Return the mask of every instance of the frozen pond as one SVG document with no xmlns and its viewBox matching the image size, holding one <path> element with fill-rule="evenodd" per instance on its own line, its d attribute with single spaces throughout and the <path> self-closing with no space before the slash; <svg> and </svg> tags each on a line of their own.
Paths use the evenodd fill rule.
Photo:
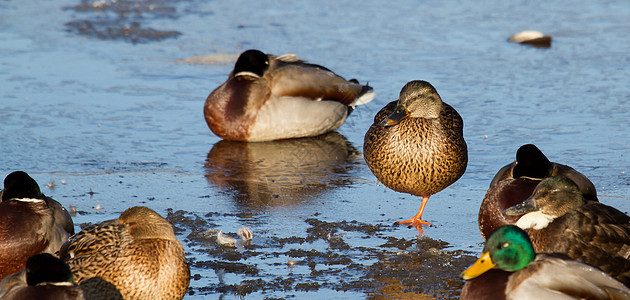
<svg viewBox="0 0 630 300">
<path fill-rule="evenodd" d="M 492 177 L 500 167 L 512 161 L 520 144 L 534 143 L 553 161 L 570 165 L 590 178 L 597 187 L 600 201 L 630 212 L 630 34 L 630 5 L 626 1 L 592 2 L 485 1 L 463 4 L 458 1 L 362 1 L 336 1 L 60 0 L 0 2 L 0 171 L 2 178 L 15 169 L 27 171 L 39 182 L 44 193 L 77 210 L 75 225 L 113 219 L 130 206 L 145 205 L 168 217 L 184 245 L 193 275 L 187 299 L 292 298 L 457 298 L 462 282 L 458 275 L 480 250 L 482 241 L 477 225 L 477 211 Z M 207 127 L 202 114 L 206 96 L 225 80 L 237 55 L 250 47 L 274 54 L 294 53 L 311 62 L 324 65 L 344 77 L 370 83 L 378 94 L 373 102 L 357 109 L 337 132 L 317 139 L 257 144 L 221 142 Z M 412 216 L 419 208 L 420 199 L 379 186 L 361 156 L 363 137 L 378 110 L 397 96 L 404 83 L 418 78 L 432 83 L 445 101 L 458 110 L 464 120 L 470 159 L 466 173 L 454 185 L 431 197 L 423 218 L 437 226 L 424 229 L 424 235 L 392 223 Z M 235 237 L 239 226 L 249 226 L 255 234 L 252 243 L 232 249 L 216 245 L 206 231 L 215 228 Z M 507 43 L 507 37 L 524 29 L 536 29 L 553 36 L 552 48 L 544 49 Z"/>
</svg>

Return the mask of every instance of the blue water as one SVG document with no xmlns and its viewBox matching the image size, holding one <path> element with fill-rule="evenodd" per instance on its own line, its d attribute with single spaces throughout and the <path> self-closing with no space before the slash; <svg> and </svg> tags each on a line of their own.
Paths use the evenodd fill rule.
<svg viewBox="0 0 630 300">
<path fill-rule="evenodd" d="M 457 1 L 399 1 L 391 4 L 379 1 L 128 1 L 127 12 L 99 8 L 124 3 L 110 0 L 39 1 L 0 2 L 0 173 L 5 175 L 14 170 L 26 170 L 41 184 L 46 194 L 81 212 L 74 219 L 76 224 L 113 219 L 129 206 L 146 205 L 166 216 L 168 209 L 204 214 L 225 213 L 211 217 L 210 226 L 233 234 L 240 225 L 249 225 L 255 233 L 254 243 L 265 244 L 270 237 L 303 236 L 309 227 L 303 220 L 314 216 L 329 223 L 350 220 L 386 226 L 414 214 L 420 205 L 417 198 L 379 186 L 360 156 L 364 134 L 381 106 L 396 98 L 404 83 L 418 78 L 432 83 L 445 101 L 458 110 L 464 120 L 470 160 L 467 171 L 459 181 L 431 198 L 423 217 L 438 226 L 424 229 L 425 236 L 445 241 L 453 248 L 479 252 L 482 240 L 477 227 L 477 210 L 492 176 L 502 166 L 512 161 L 519 145 L 533 142 L 553 161 L 572 166 L 593 180 L 601 201 L 626 212 L 630 211 L 630 159 L 629 155 L 630 79 L 630 4 L 625 1 L 576 2 L 572 1 L 487 1 L 464 3 Z M 378 95 L 373 102 L 357 109 L 338 131 L 352 148 L 302 164 L 255 149 L 246 149 L 234 165 L 221 165 L 229 176 L 241 176 L 241 183 L 225 183 L 215 177 L 216 166 L 206 166 L 207 157 L 219 139 L 209 131 L 202 116 L 204 98 L 227 78 L 237 54 L 252 47 L 274 54 L 294 53 L 309 61 L 326 66 L 343 76 L 371 83 Z M 175 37 L 138 39 L 82 33 L 69 22 L 92 23 L 102 34 L 108 28 L 139 28 L 181 33 Z M 553 36 L 552 48 L 544 49 L 507 43 L 508 36 L 525 29 L 534 29 Z M 282 266 L 287 257 L 266 260 L 259 256 L 243 263 L 253 263 L 268 276 L 288 276 L 310 272 L 304 265 L 291 269 Z M 192 268 L 201 279 L 191 281 L 192 294 L 186 299 L 232 297 L 228 295 L 198 293 L 199 289 L 218 282 L 220 276 L 204 268 Z M 323 288 L 316 292 L 292 291 L 287 295 L 299 298 L 354 298 L 366 296 L 356 292 L 339 292 Z M 345 243 L 376 248 L 385 238 L 348 235 Z M 414 239 L 418 232 L 405 228 L 392 227 L 386 236 Z M 221 279 L 229 284 L 251 279 L 247 274 L 227 274 Z M 259 291 L 246 298 L 283 297 L 288 293 Z M 190 256 L 200 260 L 209 258 L 184 243 Z M 187 63 L 193 57 L 217 58 L 215 63 Z M 295 169 L 287 171 L 283 164 L 296 165 Z M 183 230 L 178 237 L 184 241 L 188 232 Z M 372 264 L 375 258 L 356 263 Z M 290 151 L 304 151 L 303 144 Z M 320 248 L 326 245 L 295 246 Z"/>
</svg>

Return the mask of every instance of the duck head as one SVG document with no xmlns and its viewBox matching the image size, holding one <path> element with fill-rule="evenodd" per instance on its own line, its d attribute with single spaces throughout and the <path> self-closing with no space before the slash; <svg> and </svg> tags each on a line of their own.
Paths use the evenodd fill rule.
<svg viewBox="0 0 630 300">
<path fill-rule="evenodd" d="M 262 52 L 258 50 L 247 50 L 240 55 L 235 64 L 233 72 L 233 76 L 236 78 L 237 77 L 246 75 L 256 77 L 262 77 L 265 72 L 269 67 L 269 59 L 267 55 Z"/>
<path fill-rule="evenodd" d="M 131 235 L 136 239 L 162 239 L 175 241 L 177 240 L 171 224 L 164 218 L 156 212 L 147 207 L 139 206 L 128 208 L 123 212 L 118 219 L 119 224 L 125 224 L 129 226 Z"/>
<path fill-rule="evenodd" d="M 15 171 L 6 176 L 4 182 L 4 188 L 0 194 L 1 201 L 7 201 L 13 199 L 45 199 L 36 181 L 32 178 L 25 172 L 21 171 Z"/>
<path fill-rule="evenodd" d="M 499 228 L 492 233 L 486 242 L 480 258 L 470 267 L 461 274 L 462 278 L 466 280 L 472 279 L 477 277 L 489 270 L 494 268 L 510 272 L 518 271 L 526 266 L 535 259 L 535 253 L 531 242 L 526 232 L 519 228 L 513 225 L 506 225 Z"/>
<path fill-rule="evenodd" d="M 49 283 L 73 282 L 73 276 L 69 267 L 63 261 L 48 253 L 42 253 L 31 256 L 27 261 L 25 266 L 27 285 L 34 286 L 42 283 L 51 282 Z"/>
<path fill-rule="evenodd" d="M 570 211 L 585 204 L 585 200 L 577 185 L 571 180 L 563 176 L 556 176 L 546 178 L 536 186 L 532 195 L 523 202 L 505 210 L 503 214 L 514 216 L 524 215 L 515 223 L 519 227 L 525 229 L 533 228 L 538 230 L 544 228 L 555 219 L 564 215 Z"/>
<path fill-rule="evenodd" d="M 393 126 L 399 123 L 403 120 L 409 117 L 416 118 L 438 118 L 442 109 L 442 101 L 439 95 L 433 86 L 429 83 L 425 81 L 409 81 L 402 89 L 398 100 L 398 104 L 394 112 L 380 123 L 381 126 L 388 127 Z"/>
<path fill-rule="evenodd" d="M 515 178 L 526 177 L 534 179 L 539 179 L 551 176 L 553 172 L 553 165 L 543 153 L 534 144 L 527 144 L 522 146 L 517 150 L 516 157 L 516 164 L 513 169 L 513 177 Z"/>
</svg>

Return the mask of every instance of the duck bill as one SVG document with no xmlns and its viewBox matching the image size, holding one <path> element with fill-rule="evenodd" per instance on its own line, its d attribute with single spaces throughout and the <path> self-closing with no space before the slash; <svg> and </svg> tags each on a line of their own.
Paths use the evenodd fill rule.
<svg viewBox="0 0 630 300">
<path fill-rule="evenodd" d="M 480 258 L 471 266 L 463 272 L 462 272 L 461 276 L 464 280 L 468 280 L 473 279 L 477 277 L 491 269 L 495 267 L 495 263 L 492 262 L 489 252 L 484 252 Z"/>
<path fill-rule="evenodd" d="M 410 115 L 407 109 L 402 105 L 398 105 L 393 113 L 383 120 L 380 124 L 381 126 L 386 127 L 392 126 L 397 124 Z"/>
<path fill-rule="evenodd" d="M 511 216 L 518 216 L 523 215 L 527 213 L 536 211 L 540 210 L 540 208 L 533 197 L 530 197 L 521 203 L 507 209 L 503 212 L 504 215 Z"/>
</svg>

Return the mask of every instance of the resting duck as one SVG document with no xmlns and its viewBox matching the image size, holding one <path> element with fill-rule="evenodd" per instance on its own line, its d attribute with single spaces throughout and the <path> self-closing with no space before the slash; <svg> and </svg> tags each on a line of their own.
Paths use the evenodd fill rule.
<svg viewBox="0 0 630 300">
<path fill-rule="evenodd" d="M 502 212 L 506 209 L 522 202 L 530 196 L 535 188 L 543 179 L 551 176 L 562 175 L 567 177 L 577 183 L 580 190 L 588 200 L 597 201 L 597 193 L 594 185 L 586 176 L 568 166 L 552 162 L 533 144 L 527 144 L 520 147 L 516 153 L 516 160 L 500 169 L 492 180 L 480 207 L 478 219 L 480 230 L 484 239 L 497 228 L 501 226 L 515 223 L 518 217 L 512 216 L 505 216 Z"/>
<path fill-rule="evenodd" d="M 6 277 L 0 284 L 0 299 L 15 300 L 39 299 L 43 300 L 47 299 L 54 300 L 62 299 L 73 300 L 81 300 L 85 299 L 82 291 L 73 281 L 73 276 L 68 266 L 62 261 L 56 257 L 48 253 L 41 253 L 30 257 L 27 261 L 25 267 L 22 271 Z"/>
<path fill-rule="evenodd" d="M 247 50 L 240 55 L 226 82 L 214 90 L 206 99 L 204 113 L 207 124 L 216 135 L 226 140 L 243 141 L 265 141 L 321 135 L 339 128 L 355 106 L 370 102 L 374 97 L 374 93 L 369 85 L 361 85 L 355 80 L 348 81 L 322 66 L 307 63 L 292 54 L 277 56 L 266 54 L 257 50 Z"/>
<path fill-rule="evenodd" d="M 16 171 L 7 175 L 4 181 L 4 188 L 0 194 L 0 280 L 8 275 L 19 271 L 24 267 L 29 257 L 39 253 L 56 253 L 71 234 L 74 234 L 74 227 L 71 217 L 59 202 L 43 195 L 36 181 L 23 171 Z"/>
<path fill-rule="evenodd" d="M 520 217 L 515 225 L 525 230 L 529 235 L 537 252 L 558 253 L 597 267 L 628 286 L 630 286 L 630 217 L 617 209 L 598 202 L 587 201 L 574 182 L 563 176 L 554 176 L 543 180 L 536 188 L 531 197 L 522 203 L 506 210 L 506 214 Z"/>
<path fill-rule="evenodd" d="M 434 87 L 426 81 L 412 81 L 403 86 L 398 100 L 391 102 L 378 112 L 364 139 L 363 149 L 365 161 L 378 180 L 393 190 L 422 197 L 422 203 L 419 211 L 413 218 L 398 223 L 416 227 L 420 232 L 422 224 L 431 224 L 420 219 L 430 196 L 451 185 L 463 175 L 467 166 L 467 146 L 463 136 L 463 120 L 454 108 L 443 102 Z"/>
<path fill-rule="evenodd" d="M 465 280 L 473 280 L 465 284 L 460 299 L 630 299 L 630 289 L 595 267 L 558 255 L 541 253 L 537 255 L 526 232 L 513 225 L 507 225 L 499 228 L 488 237 L 481 257 L 470 267 L 461 274 Z M 495 273 L 494 281 L 491 286 L 484 285 L 489 281 L 475 281 L 475 278 L 492 269 L 504 270 L 504 273 Z M 495 287 L 504 286 L 502 290 Z M 472 298 L 477 295 L 482 297 Z"/>
<path fill-rule="evenodd" d="M 186 293 L 189 284 L 190 274 L 181 243 L 177 239 L 170 223 L 154 211 L 146 207 L 132 207 L 123 212 L 119 218 L 90 226 L 70 238 L 60 251 L 60 256 L 70 267 L 75 277 L 75 281 L 80 285 L 88 299 L 182 299 Z"/>
<path fill-rule="evenodd" d="M 538 31 L 532 30 L 525 30 L 513 35 L 507 39 L 508 41 L 522 44 L 530 45 L 536 47 L 543 48 L 547 48 L 551 47 L 552 36 L 545 35 Z"/>
</svg>

